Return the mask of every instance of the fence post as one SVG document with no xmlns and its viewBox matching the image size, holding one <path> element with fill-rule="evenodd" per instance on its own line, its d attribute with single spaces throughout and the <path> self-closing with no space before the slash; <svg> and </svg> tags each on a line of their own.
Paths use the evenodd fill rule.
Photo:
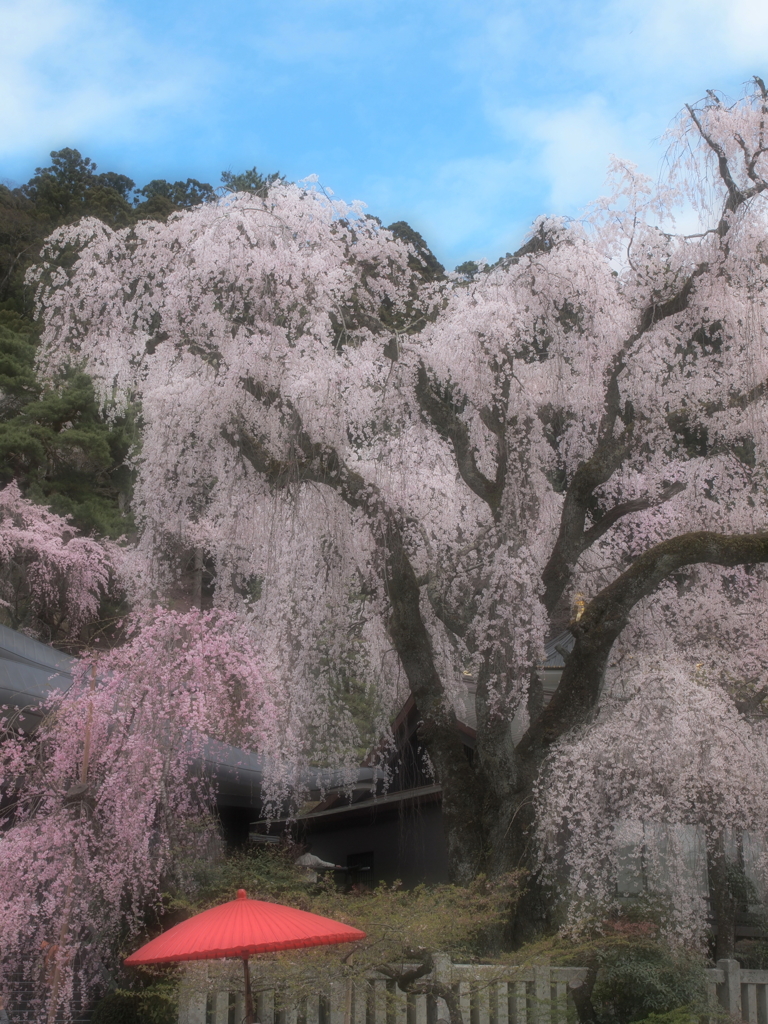
<svg viewBox="0 0 768 1024">
<path fill-rule="evenodd" d="M 534 984 L 535 994 L 534 1013 L 537 1024 L 551 1024 L 551 988 L 550 969 L 548 965 L 534 965 Z"/>
<path fill-rule="evenodd" d="M 229 1014 L 229 1007 L 230 995 L 229 990 L 218 990 L 214 996 L 214 1020 L 215 1024 L 228 1024 Z"/>
<path fill-rule="evenodd" d="M 373 994 L 374 1020 L 374 1024 L 387 1024 L 387 998 L 388 994 L 386 981 L 382 979 L 377 979 L 373 981 L 374 996 Z"/>
<path fill-rule="evenodd" d="M 737 960 L 724 959 L 717 962 L 717 968 L 723 971 L 725 979 L 720 996 L 720 1002 L 727 1011 L 741 1020 L 742 1016 L 741 993 L 740 965 Z"/>
<path fill-rule="evenodd" d="M 268 989 L 261 992 L 254 1001 L 258 1020 L 265 1024 L 275 1024 L 275 993 L 273 989 Z"/>
<path fill-rule="evenodd" d="M 209 975 L 209 965 L 205 962 L 195 964 L 195 969 L 188 970 L 185 979 L 186 983 L 181 986 L 179 1002 L 179 1024 L 205 1024 L 207 1013 L 207 998 Z"/>
<path fill-rule="evenodd" d="M 419 993 L 414 996 L 414 1006 L 415 1024 L 428 1024 L 428 1002 L 427 995 L 423 993 Z"/>
<path fill-rule="evenodd" d="M 452 964 L 451 959 L 447 954 L 438 953 L 433 955 L 433 976 L 435 981 L 439 984 L 449 987 L 452 985 Z M 439 1022 L 441 1020 L 445 1021 L 449 1020 L 449 1013 L 447 1003 L 439 996 L 436 1000 L 436 1015 Z"/>
<path fill-rule="evenodd" d="M 497 981 L 495 986 L 493 1012 L 492 1015 L 495 1018 L 496 1024 L 508 1024 L 509 1020 L 509 987 L 507 981 Z"/>
<path fill-rule="evenodd" d="M 368 981 L 359 981 L 354 984 L 353 996 L 354 1000 L 354 1017 L 353 1024 L 366 1024 L 367 1014 L 367 1005 L 369 989 Z"/>
<path fill-rule="evenodd" d="M 330 1020 L 331 1024 L 349 1024 L 347 1005 L 347 999 L 348 983 L 344 982 L 332 982 L 330 992 Z"/>
<path fill-rule="evenodd" d="M 205 1024 L 206 1019 L 207 1001 L 207 993 L 204 991 L 197 991 L 193 990 L 187 993 L 187 998 L 185 1007 L 180 1001 L 180 1007 L 179 1020 L 185 1024 Z"/>
<path fill-rule="evenodd" d="M 297 1003 L 295 993 L 286 993 L 285 1016 L 285 1020 L 286 1024 L 297 1024 L 298 1020 L 299 1010 Z"/>
<path fill-rule="evenodd" d="M 477 1024 L 490 1024 L 490 993 L 489 989 L 490 985 L 490 981 L 480 978 L 478 981 L 475 994 L 477 1009 Z"/>
</svg>

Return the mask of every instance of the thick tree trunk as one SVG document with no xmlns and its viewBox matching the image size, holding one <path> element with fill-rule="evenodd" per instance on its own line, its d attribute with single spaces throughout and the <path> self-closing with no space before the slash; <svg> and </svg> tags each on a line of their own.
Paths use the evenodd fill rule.
<svg viewBox="0 0 768 1024">
<path fill-rule="evenodd" d="M 598 702 L 600 688 L 612 646 L 626 624 L 635 604 L 650 593 L 671 573 L 684 566 L 704 562 L 726 566 L 768 562 L 768 535 L 725 535 L 706 532 L 689 533 L 658 544 L 635 561 L 632 566 L 592 600 L 582 618 L 571 626 L 577 641 L 565 665 L 558 691 L 511 753 L 501 730 L 489 722 L 478 737 L 479 760 L 474 786 L 483 793 L 483 809 L 480 818 L 481 869 L 492 875 L 518 867 L 529 871 L 528 888 L 517 909 L 515 921 L 511 923 L 508 938 L 517 945 L 552 925 L 552 908 L 547 894 L 540 888 L 533 870 L 533 787 L 549 748 L 571 729 L 587 722 Z M 735 911 L 727 884 L 717 884 L 716 912 L 724 933 L 718 940 L 718 956 L 732 956 Z M 452 781 L 443 782 L 444 798 L 450 800 Z"/>
</svg>

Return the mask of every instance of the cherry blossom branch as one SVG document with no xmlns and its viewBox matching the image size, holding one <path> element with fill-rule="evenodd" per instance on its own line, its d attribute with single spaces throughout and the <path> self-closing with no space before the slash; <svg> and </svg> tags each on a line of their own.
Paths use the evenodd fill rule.
<svg viewBox="0 0 768 1024">
<path fill-rule="evenodd" d="M 614 439 L 614 430 L 621 411 L 618 379 L 625 366 L 624 353 L 630 343 L 631 339 L 616 356 L 606 381 L 604 408 L 598 429 L 597 444 L 591 457 L 578 466 L 567 488 L 561 516 L 558 538 L 542 575 L 545 590 L 543 600 L 544 606 L 551 617 L 570 580 L 573 569 L 580 556 L 589 545 L 584 540 L 586 519 L 594 490 L 609 479 L 621 465 L 630 451 L 630 428 L 625 429 L 618 439 Z"/>
<path fill-rule="evenodd" d="M 728 193 L 725 210 L 733 213 L 744 201 L 745 197 L 734 181 L 729 165 L 727 156 L 723 148 L 705 129 L 701 119 L 691 105 L 686 104 L 686 108 L 700 135 L 718 159 L 718 171 Z M 718 234 L 724 235 L 728 228 L 727 222 L 721 219 Z"/>
<path fill-rule="evenodd" d="M 657 498 L 645 498 L 628 501 L 615 506 L 609 510 L 591 527 L 584 532 L 585 549 L 606 533 L 612 526 L 624 516 L 655 507 L 669 500 L 677 494 L 686 489 L 686 485 L 682 482 L 676 482 L 665 487 Z"/>
<path fill-rule="evenodd" d="M 701 137 L 716 157 L 719 175 L 725 186 L 728 196 L 716 231 L 721 238 L 725 237 L 730 226 L 727 214 L 734 213 L 748 200 L 768 189 L 768 182 L 758 176 L 755 171 L 757 160 L 767 149 L 761 145 L 750 155 L 745 142 L 737 132 L 734 136 L 744 155 L 745 163 L 745 172 L 753 184 L 751 188 L 743 190 L 738 187 L 731 172 L 727 154 L 724 148 L 705 128 L 701 118 L 692 106 L 686 105 L 687 110 Z M 768 96 L 765 85 L 759 77 L 755 76 L 754 80 L 760 90 L 763 101 L 763 113 L 765 113 Z M 715 97 L 716 105 L 721 106 L 720 101 Z"/>
<path fill-rule="evenodd" d="M 570 581 L 573 569 L 581 554 L 623 516 L 668 500 L 680 491 L 667 488 L 659 499 L 633 509 L 631 501 L 606 512 L 608 519 L 601 530 L 597 524 L 585 531 L 586 519 L 595 488 L 608 481 L 629 455 L 631 442 L 631 424 L 627 426 L 618 438 L 614 438 L 615 425 L 621 414 L 618 380 L 626 365 L 625 355 L 640 338 L 657 323 L 686 309 L 691 298 L 696 280 L 706 272 L 708 265 L 702 262 L 686 279 L 679 291 L 664 302 L 650 304 L 641 315 L 638 329 L 626 340 L 617 354 L 606 382 L 605 408 L 598 432 L 597 446 L 589 459 L 579 465 L 568 486 L 562 512 L 558 539 L 541 577 L 545 587 L 544 604 L 549 614 L 553 613 Z"/>
<path fill-rule="evenodd" d="M 558 690 L 550 703 L 519 743 L 518 752 L 522 757 L 543 750 L 570 729 L 584 721 L 596 705 L 603 677 L 612 646 L 626 625 L 632 610 L 639 601 L 651 594 L 662 581 L 681 568 L 694 564 L 705 563 L 727 567 L 768 562 L 768 533 L 734 535 L 730 536 L 704 531 L 684 534 L 658 544 L 644 553 L 619 577 L 592 599 L 581 618 L 569 626 L 576 639 L 575 647 L 566 663 Z"/>
<path fill-rule="evenodd" d="M 656 324 L 665 319 L 683 311 L 687 308 L 696 280 L 710 269 L 707 263 L 702 263 L 696 267 L 686 279 L 680 289 L 664 302 L 653 302 L 646 307 L 641 316 L 638 330 L 629 340 L 625 348 L 636 341 L 647 331 Z"/>
<path fill-rule="evenodd" d="M 503 441 L 503 432 L 497 434 L 497 471 L 494 481 L 490 480 L 479 470 L 471 442 L 468 424 L 460 418 L 456 406 L 447 402 L 439 396 L 431 385 L 424 365 L 420 363 L 417 376 L 416 395 L 422 411 L 443 439 L 451 442 L 456 459 L 458 470 L 467 486 L 485 502 L 494 513 L 499 509 L 506 473 L 506 453 Z"/>
</svg>

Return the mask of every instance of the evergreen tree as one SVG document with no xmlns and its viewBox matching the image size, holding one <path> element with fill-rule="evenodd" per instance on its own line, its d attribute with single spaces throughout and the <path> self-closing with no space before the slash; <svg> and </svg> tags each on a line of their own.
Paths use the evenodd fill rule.
<svg viewBox="0 0 768 1024">
<path fill-rule="evenodd" d="M 34 325 L 16 312 L 0 310 L 0 482 L 17 480 L 27 497 L 49 506 L 59 515 L 70 515 L 74 524 L 82 531 L 115 537 L 130 531 L 132 520 L 123 511 L 130 497 L 130 472 L 124 464 L 132 441 L 134 411 L 111 424 L 101 415 L 90 377 L 82 371 L 67 367 L 54 384 L 41 384 L 34 371 L 36 341 Z"/>
<path fill-rule="evenodd" d="M 145 201 L 136 205 L 134 212 L 134 219 L 154 219 L 165 220 L 171 213 L 192 208 L 215 199 L 215 191 L 211 185 L 189 177 L 185 182 L 177 181 L 172 183 L 162 179 L 154 179 L 137 192 L 137 196 L 143 196 Z"/>
<path fill-rule="evenodd" d="M 267 191 L 273 183 L 286 180 L 278 171 L 264 177 L 255 167 L 238 174 L 228 171 L 222 171 L 221 176 L 222 188 L 227 193 L 250 192 L 262 198 L 266 197 Z"/>
<path fill-rule="evenodd" d="M 409 259 L 409 268 L 420 276 L 421 280 L 428 282 L 444 279 L 444 268 L 431 251 L 421 234 L 414 229 L 406 221 L 398 221 L 389 225 L 387 230 L 391 231 L 394 236 L 412 247 L 413 251 Z"/>
<path fill-rule="evenodd" d="M 70 223 L 84 216 L 94 216 L 113 226 L 122 226 L 130 222 L 132 209 L 130 198 L 136 184 L 126 176 L 112 172 L 96 174 L 97 165 L 74 149 L 65 148 L 51 153 L 52 165 L 47 168 L 37 168 L 34 177 L 17 191 L 34 203 L 36 217 L 47 230 L 65 223 Z"/>
</svg>

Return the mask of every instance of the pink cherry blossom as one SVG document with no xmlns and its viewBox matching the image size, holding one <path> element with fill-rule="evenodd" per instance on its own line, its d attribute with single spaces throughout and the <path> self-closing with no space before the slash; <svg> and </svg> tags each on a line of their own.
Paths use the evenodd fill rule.
<svg viewBox="0 0 768 1024">
<path fill-rule="evenodd" d="M 136 624 L 127 644 L 106 654 L 86 656 L 75 662 L 73 688 L 52 698 L 43 709 L 47 716 L 32 738 L 25 738 L 9 726 L 0 744 L 0 789 L 9 801 L 10 825 L 0 832 L 0 990 L 6 991 L 22 978 L 32 986 L 40 1019 L 71 1010 L 75 998 L 82 1002 L 103 988 L 121 945 L 139 933 L 150 911 L 160 909 L 160 880 L 179 875 L 185 858 L 217 837 L 210 814 L 216 781 L 200 767 L 208 739 L 227 741 L 262 756 L 269 788 L 270 765 L 279 762 L 274 709 L 258 655 L 246 630 L 232 615 L 220 611 L 182 614 L 157 609 Z"/>
<path fill-rule="evenodd" d="M 45 507 L 23 498 L 16 483 L 12 482 L 0 490 L 0 604 L 10 625 L 19 627 L 46 640 L 75 638 L 81 627 L 97 617 L 101 601 L 111 589 L 116 560 L 120 561 L 117 545 L 103 543 L 83 537 L 68 522 Z"/>
</svg>

